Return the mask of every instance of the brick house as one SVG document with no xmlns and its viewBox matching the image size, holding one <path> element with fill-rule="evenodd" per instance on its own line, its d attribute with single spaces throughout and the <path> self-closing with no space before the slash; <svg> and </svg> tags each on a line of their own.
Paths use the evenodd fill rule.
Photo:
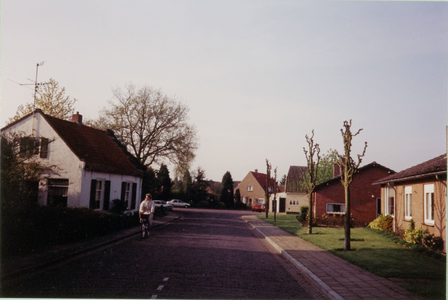
<svg viewBox="0 0 448 300">
<path fill-rule="evenodd" d="M 381 212 L 381 188 L 377 185 L 371 185 L 376 181 L 396 172 L 375 162 L 374 162 L 359 168 L 357 173 L 353 177 L 353 181 L 350 186 L 351 212 L 356 226 L 364 226 L 374 220 Z M 323 215 L 327 218 L 330 223 L 334 221 L 337 224 L 342 224 L 342 216 L 345 215 L 345 194 L 344 189 L 340 180 L 341 179 L 339 167 L 335 164 L 334 169 L 334 178 L 318 185 L 313 194 L 313 200 L 314 204 L 313 211 L 313 215 L 319 222 L 323 222 Z"/>
<path fill-rule="evenodd" d="M 413 219 L 416 229 L 421 226 L 423 230 L 427 230 L 436 236 L 442 237 L 446 246 L 446 204 L 447 162 L 447 155 L 444 154 L 437 157 L 397 173 L 381 179 L 374 182 L 374 186 L 381 186 L 381 213 L 384 215 L 390 215 L 394 217 L 394 231 L 397 232 L 409 228 L 410 220 Z"/>
<path fill-rule="evenodd" d="M 141 195 L 143 172 L 144 166 L 138 164 L 136 160 L 115 137 L 112 131 L 104 131 L 85 126 L 82 122 L 82 116 L 78 113 L 72 116 L 72 121 L 63 120 L 44 114 L 39 108 L 19 120 L 8 125 L 1 129 L 2 134 L 7 134 L 8 132 L 23 133 L 21 145 L 32 143 L 36 150 L 35 155 L 41 161 L 58 167 L 58 174 L 46 174 L 35 187 L 38 188 L 37 201 L 40 205 L 54 205 L 72 207 L 87 207 L 99 210 L 110 210 L 113 199 L 120 199 L 126 202 L 128 212 L 136 212 L 139 206 Z"/>
<path fill-rule="evenodd" d="M 246 176 L 237 186 L 234 190 L 234 194 L 236 193 L 236 189 L 240 191 L 241 199 L 242 203 L 246 204 L 247 207 L 251 207 L 252 205 L 259 204 L 265 205 L 265 191 L 267 179 L 267 174 L 259 173 L 257 169 L 253 172 L 249 172 Z M 274 181 L 275 180 L 271 179 L 269 189 L 271 193 L 273 191 Z"/>
</svg>

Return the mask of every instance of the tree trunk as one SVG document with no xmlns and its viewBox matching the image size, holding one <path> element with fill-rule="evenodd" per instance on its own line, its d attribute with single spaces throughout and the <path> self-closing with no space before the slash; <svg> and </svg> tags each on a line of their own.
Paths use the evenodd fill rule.
<svg viewBox="0 0 448 300">
<path fill-rule="evenodd" d="M 344 230 L 345 234 L 344 245 L 344 250 L 348 251 L 351 250 L 350 239 L 351 241 L 350 230 L 350 215 L 351 217 L 350 208 L 350 189 L 349 185 L 345 185 L 347 186 L 344 186 L 345 192 L 345 219 Z"/>
<path fill-rule="evenodd" d="M 309 200 L 308 221 L 308 234 L 312 234 L 312 211 L 313 213 L 312 206 L 312 192 L 310 192 Z"/>
</svg>

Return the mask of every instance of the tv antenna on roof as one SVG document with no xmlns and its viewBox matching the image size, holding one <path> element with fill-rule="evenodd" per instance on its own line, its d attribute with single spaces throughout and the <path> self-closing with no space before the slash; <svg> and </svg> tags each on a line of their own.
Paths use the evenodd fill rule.
<svg viewBox="0 0 448 300">
<path fill-rule="evenodd" d="M 34 83 L 24 84 L 18 83 L 14 81 L 12 81 L 22 86 L 30 85 L 34 85 L 35 86 L 33 100 L 34 98 L 33 109 L 33 113 L 35 109 L 36 98 L 36 94 L 39 86 L 49 84 L 49 82 L 45 83 L 39 83 L 37 82 L 38 72 L 38 68 L 44 64 L 44 61 L 37 63 L 36 68 L 36 76 L 35 81 Z"/>
</svg>

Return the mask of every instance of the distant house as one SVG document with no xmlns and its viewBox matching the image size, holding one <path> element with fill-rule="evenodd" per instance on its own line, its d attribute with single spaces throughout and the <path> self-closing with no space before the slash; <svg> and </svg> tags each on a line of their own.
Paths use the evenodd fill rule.
<svg viewBox="0 0 448 300">
<path fill-rule="evenodd" d="M 309 199 L 307 196 L 307 192 L 303 185 L 300 184 L 304 177 L 306 173 L 308 168 L 304 166 L 290 166 L 286 179 L 285 190 L 285 213 L 300 213 L 300 208 L 303 206 L 309 206 Z"/>
<path fill-rule="evenodd" d="M 351 212 L 355 225 L 362 226 L 371 222 L 381 213 L 381 188 L 377 185 L 371 185 L 376 181 L 396 172 L 375 162 L 371 163 L 359 168 L 357 173 L 353 177 L 353 181 L 350 186 L 350 196 Z M 345 194 L 344 189 L 340 180 L 341 179 L 339 167 L 335 164 L 334 173 L 334 178 L 318 185 L 315 189 L 313 196 L 314 207 L 313 208 L 313 217 L 320 222 L 326 219 L 330 222 L 342 222 L 342 216 L 345 215 Z"/>
<path fill-rule="evenodd" d="M 275 212 L 284 213 L 286 212 L 286 200 L 285 185 L 279 185 L 281 186 L 277 186 L 277 193 L 272 193 L 270 196 L 269 200 L 270 202 L 269 207 L 269 211 L 272 212 L 277 211 Z M 275 195 L 275 201 L 276 199 L 275 206 L 273 201 Z"/>
<path fill-rule="evenodd" d="M 267 180 L 267 174 L 259 173 L 257 169 L 253 172 L 249 172 L 246 176 L 237 186 L 234 190 L 234 194 L 236 193 L 236 189 L 240 191 L 241 199 L 242 203 L 246 204 L 246 206 L 250 207 L 255 204 L 261 204 L 265 205 L 265 191 Z M 271 192 L 273 191 L 274 181 L 275 180 L 271 179 L 269 187 L 269 191 Z"/>
<path fill-rule="evenodd" d="M 73 116 L 71 122 L 55 118 L 45 114 L 38 109 L 33 113 L 29 114 L 1 129 L 2 133 L 14 132 L 26 134 L 23 138 L 23 146 L 31 142 L 35 145 L 40 145 L 35 154 L 42 161 L 58 167 L 58 174 L 49 174 L 39 182 L 38 203 L 42 205 L 77 207 L 87 207 L 99 210 L 110 210 L 113 199 L 120 199 L 125 201 L 128 212 L 137 212 L 141 197 L 142 181 L 144 166 L 140 165 L 125 149 L 118 141 L 111 131 L 104 131 L 85 126 L 82 122 L 82 116 L 78 113 Z"/>
<path fill-rule="evenodd" d="M 423 230 L 427 229 L 430 233 L 443 238 L 446 246 L 446 213 L 447 155 L 444 154 L 437 157 L 397 173 L 378 180 L 374 182 L 374 186 L 381 186 L 381 201 L 382 207 L 380 212 L 384 215 L 390 215 L 394 217 L 394 232 L 401 230 L 409 228 L 410 221 L 413 220 L 416 228 L 421 226 Z"/>
</svg>

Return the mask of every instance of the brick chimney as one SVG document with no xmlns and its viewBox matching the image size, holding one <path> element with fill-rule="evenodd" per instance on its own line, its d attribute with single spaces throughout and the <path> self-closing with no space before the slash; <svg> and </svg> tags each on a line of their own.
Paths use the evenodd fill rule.
<svg viewBox="0 0 448 300">
<path fill-rule="evenodd" d="M 258 174 L 258 169 L 255 169 L 255 173 Z"/>
<path fill-rule="evenodd" d="M 77 114 L 72 115 L 72 122 L 79 124 L 82 124 L 82 115 L 79 114 L 79 112 L 75 113 Z"/>
<path fill-rule="evenodd" d="M 341 167 L 336 163 L 334 163 L 333 168 L 333 178 L 335 178 L 342 175 L 341 173 L 342 173 L 344 169 L 343 170 L 343 166 Z M 343 157 L 342 159 L 342 163 L 344 163 L 345 159 Z"/>
<path fill-rule="evenodd" d="M 334 163 L 333 168 L 333 178 L 335 178 L 341 175 L 341 171 L 339 165 L 336 163 Z"/>
</svg>

